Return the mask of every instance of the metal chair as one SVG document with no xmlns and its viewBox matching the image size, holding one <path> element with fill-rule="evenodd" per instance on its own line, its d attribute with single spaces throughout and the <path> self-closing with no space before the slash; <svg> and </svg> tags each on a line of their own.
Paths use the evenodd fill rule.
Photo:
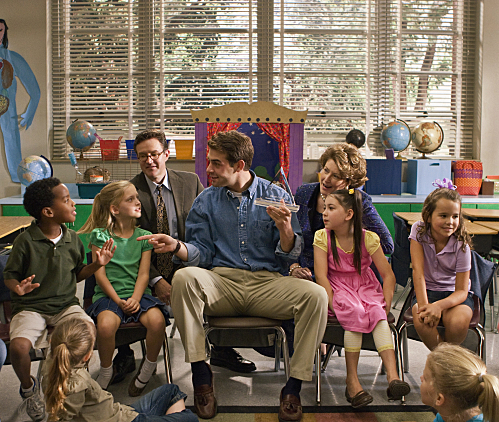
<svg viewBox="0 0 499 422">
<path fill-rule="evenodd" d="M 145 342 L 147 331 L 146 327 L 139 322 L 130 322 L 132 323 L 121 324 L 116 333 L 115 342 L 115 346 L 117 347 L 128 344 L 132 344 L 138 341 L 140 341 L 142 353 L 142 364 L 146 357 L 146 349 Z M 83 308 L 86 309 L 92 304 L 92 298 L 94 294 L 94 290 L 96 285 L 96 280 L 94 275 L 93 275 L 85 280 L 84 293 L 84 304 Z M 173 382 L 171 365 L 167 337 L 165 330 L 165 337 L 163 343 L 163 353 L 165 368 L 166 382 L 171 384 Z M 91 252 L 87 252 L 87 262 L 91 263 Z"/>
<path fill-rule="evenodd" d="M 472 267 L 470 273 L 471 289 L 474 293 L 474 312 L 468 330 L 468 335 L 462 345 L 476 352 L 485 363 L 486 360 L 486 340 L 484 327 L 485 325 L 485 313 L 483 303 L 497 267 L 497 264 L 484 259 L 476 252 L 472 250 Z M 411 292 L 404 304 L 399 319 L 399 337 L 400 347 L 403 357 L 403 367 L 405 372 L 409 371 L 408 353 L 407 338 L 415 340 L 421 341 L 414 327 L 412 312 L 412 303 L 413 293 Z M 444 333 L 445 327 L 440 323 L 437 327 L 440 333 Z M 473 341 L 469 337 L 471 331 L 476 337 L 476 347 Z"/>
<path fill-rule="evenodd" d="M 289 377 L 289 350 L 286 335 L 282 326 L 282 321 L 270 318 L 246 316 L 228 317 L 221 317 L 207 316 L 205 326 L 205 334 L 208 356 L 210 349 L 209 334 L 215 330 L 241 331 L 250 330 L 273 330 L 276 336 L 274 344 L 275 348 L 275 360 L 274 371 L 277 372 L 280 368 L 280 363 L 281 349 L 283 354 L 284 364 L 284 368 L 287 380 Z M 256 345 L 251 345 L 244 341 L 239 340 L 239 344 L 231 344 L 230 347 L 252 347 Z"/>
<path fill-rule="evenodd" d="M 328 316 L 327 324 L 324 336 L 322 342 L 331 345 L 344 347 L 344 330 L 338 321 L 336 317 Z M 317 404 L 321 404 L 321 373 L 325 371 L 331 356 L 334 351 L 334 347 L 329 347 L 321 368 L 321 357 L 320 346 L 316 352 L 315 364 L 316 386 L 316 400 Z M 397 368 L 399 375 L 402 380 L 404 379 L 401 363 L 401 354 L 399 344 L 398 332 L 395 323 L 395 318 L 393 314 L 389 312 L 387 319 L 394 342 L 395 355 L 397 360 Z M 364 350 L 377 351 L 372 334 L 363 334 L 363 337 L 361 349 Z"/>
<path fill-rule="evenodd" d="M 410 252 L 409 229 L 406 221 L 399 217 L 393 212 L 394 228 L 395 228 L 394 245 L 394 252 L 391 257 L 391 266 L 396 278 L 396 283 L 399 285 L 404 286 L 404 289 L 393 305 L 394 310 L 399 302 L 412 288 L 412 273 Z"/>
</svg>

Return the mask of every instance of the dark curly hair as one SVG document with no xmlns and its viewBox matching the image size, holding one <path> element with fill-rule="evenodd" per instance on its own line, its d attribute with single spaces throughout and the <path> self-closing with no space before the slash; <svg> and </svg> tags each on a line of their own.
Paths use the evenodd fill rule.
<svg viewBox="0 0 499 422">
<path fill-rule="evenodd" d="M 249 170 L 251 166 L 254 154 L 254 150 L 251 139 L 246 135 L 234 130 L 225 132 L 219 132 L 212 137 L 208 142 L 208 146 L 209 148 L 225 154 L 230 166 L 234 166 L 239 160 L 243 160 L 245 164 L 244 170 Z"/>
<path fill-rule="evenodd" d="M 37 220 L 40 220 L 43 208 L 52 207 L 55 197 L 52 189 L 61 184 L 61 182 L 58 178 L 52 177 L 36 181 L 27 187 L 24 194 L 23 203 L 25 210 L 33 217 Z"/>
<path fill-rule="evenodd" d="M 466 245 L 469 245 L 472 249 L 472 240 L 466 229 L 463 219 L 461 208 L 462 200 L 460 195 L 457 191 L 446 188 L 437 188 L 428 195 L 424 202 L 422 213 L 422 219 L 424 224 L 419 227 L 416 236 L 418 242 L 422 242 L 423 236 L 427 233 L 434 240 L 431 234 L 431 227 L 430 218 L 435 210 L 438 200 L 445 199 L 458 203 L 460 208 L 459 215 L 459 225 L 453 234 L 458 240 L 462 242 L 462 250 L 466 251 Z"/>
<path fill-rule="evenodd" d="M 134 143 L 134 149 L 137 153 L 136 147 L 141 143 L 147 140 L 155 138 L 162 144 L 164 150 L 170 149 L 169 148 L 170 139 L 166 139 L 164 132 L 158 129 L 148 129 L 139 133 L 136 137 Z"/>
</svg>

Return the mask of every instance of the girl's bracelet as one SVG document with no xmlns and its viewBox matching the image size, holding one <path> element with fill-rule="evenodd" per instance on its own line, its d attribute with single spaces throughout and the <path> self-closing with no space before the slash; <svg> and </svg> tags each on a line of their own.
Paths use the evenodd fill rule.
<svg viewBox="0 0 499 422">
<path fill-rule="evenodd" d="M 291 276 L 295 269 L 299 268 L 303 268 L 299 265 L 294 266 L 292 269 L 291 268 L 289 272 L 289 276 Z"/>
</svg>

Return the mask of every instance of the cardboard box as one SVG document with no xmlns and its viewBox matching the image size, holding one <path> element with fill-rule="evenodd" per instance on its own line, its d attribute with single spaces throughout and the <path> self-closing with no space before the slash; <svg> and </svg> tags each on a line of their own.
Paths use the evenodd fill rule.
<svg viewBox="0 0 499 422">
<path fill-rule="evenodd" d="M 408 193 L 426 195 L 433 191 L 436 187 L 431 184 L 437 179 L 443 180 L 444 178 L 451 179 L 451 160 L 440 160 L 419 159 L 415 160 L 408 160 L 407 175 L 407 189 Z"/>
<path fill-rule="evenodd" d="M 399 195 L 402 193 L 402 160 L 374 159 L 366 159 L 367 169 L 367 174 L 368 180 L 365 185 L 365 191 L 370 195 L 390 194 Z"/>
</svg>

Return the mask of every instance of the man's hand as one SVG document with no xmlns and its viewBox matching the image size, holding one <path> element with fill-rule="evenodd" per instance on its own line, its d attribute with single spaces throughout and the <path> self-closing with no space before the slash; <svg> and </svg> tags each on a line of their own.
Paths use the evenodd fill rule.
<svg viewBox="0 0 499 422">
<path fill-rule="evenodd" d="M 96 250 L 95 254 L 96 256 L 96 261 L 100 266 L 104 266 L 108 264 L 114 255 L 115 249 L 116 251 L 116 246 L 113 247 L 113 239 L 108 239 L 104 244 L 100 250 Z"/>
<path fill-rule="evenodd" d="M 162 253 L 173 252 L 177 245 L 177 240 L 170 236 L 162 233 L 157 233 L 159 234 L 154 234 L 141 236 L 136 239 L 139 241 L 144 240 L 148 240 L 148 243 L 152 245 L 155 253 Z"/>
<path fill-rule="evenodd" d="M 280 233 L 283 230 L 291 230 L 292 232 L 291 219 L 292 215 L 291 211 L 287 208 L 285 204 L 284 199 L 281 199 L 279 207 L 269 206 L 266 209 L 268 215 L 273 219 Z"/>
<path fill-rule="evenodd" d="M 32 281 L 35 277 L 35 275 L 32 275 L 23 280 L 16 286 L 15 285 L 14 291 L 17 295 L 22 296 L 29 293 L 40 286 L 40 284 L 38 283 L 32 283 Z"/>
<path fill-rule="evenodd" d="M 162 278 L 158 280 L 158 281 L 154 286 L 155 293 L 158 298 L 159 299 L 167 305 L 171 304 L 170 298 L 171 292 L 171 285 L 164 279 Z"/>
</svg>

